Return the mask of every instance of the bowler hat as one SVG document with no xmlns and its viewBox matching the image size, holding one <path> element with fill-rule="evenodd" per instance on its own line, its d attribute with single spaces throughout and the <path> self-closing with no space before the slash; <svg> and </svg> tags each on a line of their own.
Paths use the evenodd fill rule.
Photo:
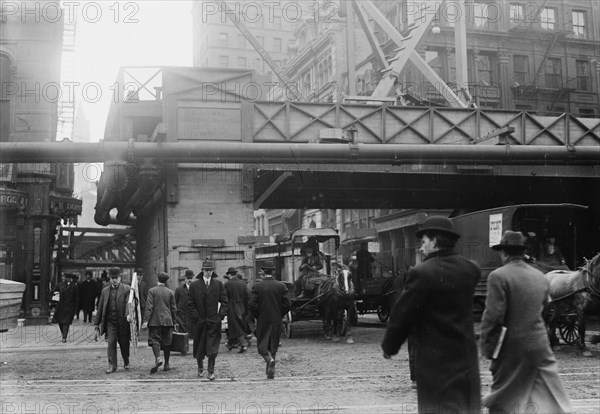
<svg viewBox="0 0 600 414">
<path fill-rule="evenodd" d="M 427 232 L 439 232 L 447 234 L 457 238 L 462 237 L 455 230 L 454 223 L 448 218 L 441 216 L 431 216 L 424 220 L 420 228 L 416 233 L 416 236 L 420 238 Z"/>
<path fill-rule="evenodd" d="M 229 267 L 226 273 L 228 275 L 236 275 L 237 273 L 237 269 L 234 267 Z"/>
<path fill-rule="evenodd" d="M 272 270 L 276 269 L 276 267 L 273 261 L 267 261 L 260 267 L 264 270 L 270 269 Z"/>
<path fill-rule="evenodd" d="M 109 270 L 109 277 L 116 277 L 121 276 L 122 272 L 121 268 L 117 267 L 111 267 Z"/>
<path fill-rule="evenodd" d="M 214 266 L 212 262 L 207 260 L 202 263 L 202 269 L 214 269 Z"/>
<path fill-rule="evenodd" d="M 194 277 L 194 273 L 193 270 L 189 269 L 188 268 L 185 272 L 185 277 L 188 278 L 192 278 Z"/>
<path fill-rule="evenodd" d="M 506 230 L 503 235 L 499 244 L 490 247 L 494 250 L 501 250 L 504 248 L 519 248 L 524 250 L 527 248 L 526 241 L 526 237 L 520 232 L 516 231 Z"/>
</svg>

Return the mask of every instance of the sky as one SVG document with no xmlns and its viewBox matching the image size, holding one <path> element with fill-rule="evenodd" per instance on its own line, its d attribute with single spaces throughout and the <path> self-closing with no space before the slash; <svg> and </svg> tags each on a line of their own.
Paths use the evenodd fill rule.
<svg viewBox="0 0 600 414">
<path fill-rule="evenodd" d="M 72 2 L 76 6 L 71 6 L 77 18 L 76 40 L 73 76 L 79 87 L 76 91 L 76 106 L 82 105 L 86 116 L 90 120 L 92 142 L 103 138 L 104 125 L 112 99 L 111 85 L 115 82 L 118 71 L 121 66 L 192 66 L 192 21 L 191 17 L 192 1 L 137 0 L 133 1 L 98 1 Z"/>
</svg>

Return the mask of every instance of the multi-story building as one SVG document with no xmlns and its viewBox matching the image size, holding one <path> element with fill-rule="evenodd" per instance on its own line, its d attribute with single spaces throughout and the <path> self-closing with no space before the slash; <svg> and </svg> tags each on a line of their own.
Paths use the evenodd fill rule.
<svg viewBox="0 0 600 414">
<path fill-rule="evenodd" d="M 468 90 L 474 104 L 484 109 L 505 109 L 555 115 L 567 112 L 580 117 L 597 116 L 600 112 L 600 21 L 600 3 L 583 0 L 553 0 L 532 2 L 500 0 L 482 2 L 466 0 L 464 12 L 457 8 L 457 2 L 442 2 L 431 31 L 427 32 L 417 47 L 418 52 L 435 72 L 456 92 L 461 88 L 456 84 L 455 27 L 460 18 L 466 23 Z M 354 22 L 354 59 L 356 65 L 352 91 L 348 79 L 346 19 L 342 18 L 338 22 L 304 21 L 296 25 L 295 35 L 297 48 L 291 50 L 285 72 L 291 81 L 302 86 L 303 96 L 311 101 L 341 101 L 345 95 L 371 95 L 382 77 L 375 55 L 366 45 L 364 34 L 356 18 Z M 356 250 L 361 241 L 379 240 L 378 260 L 386 266 L 401 270 L 415 261 L 418 247 L 413 235 L 418 225 L 431 213 L 451 215 L 451 211 L 391 210 L 345 210 L 337 211 L 337 226 L 350 251 Z M 429 106 L 448 106 L 447 101 L 416 67 L 408 62 L 397 80 L 394 96 L 403 104 Z M 373 2 L 400 33 L 407 35 L 414 24 L 418 24 L 422 16 L 418 6 L 426 3 L 412 0 L 380 0 Z M 398 47 L 373 19 L 367 22 L 386 55 L 393 56 Z"/>
<path fill-rule="evenodd" d="M 193 66 L 221 68 L 252 69 L 260 75 L 271 75 L 272 71 L 248 40 L 229 19 L 219 2 L 207 0 L 193 2 L 192 12 L 193 18 Z M 256 39 L 279 66 L 284 65 L 289 45 L 293 38 L 293 22 L 300 21 L 308 15 L 309 11 L 302 8 L 302 3 L 287 0 L 278 2 L 260 1 L 253 2 L 231 1 L 227 3 L 234 19 L 244 24 Z"/>
<path fill-rule="evenodd" d="M 73 166 L 69 164 L 38 163 L 1 164 L 0 183 L 0 277 L 26 283 L 22 307 L 26 317 L 47 319 L 50 296 L 50 285 L 54 270 L 54 240 L 60 223 L 75 224 L 81 211 L 81 201 L 73 197 Z M 45 19 L 37 14 L 42 8 L 34 2 L 15 2 L 17 9 L 0 16 L 0 74 L 1 78 L 0 117 L 0 140 L 7 142 L 45 142 L 56 141 L 58 114 L 56 94 L 60 92 L 61 70 L 61 56 L 63 41 L 63 21 Z"/>
</svg>

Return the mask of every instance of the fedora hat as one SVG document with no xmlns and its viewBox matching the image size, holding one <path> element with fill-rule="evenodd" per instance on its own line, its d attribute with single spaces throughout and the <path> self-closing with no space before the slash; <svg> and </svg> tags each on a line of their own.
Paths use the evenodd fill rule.
<svg viewBox="0 0 600 414">
<path fill-rule="evenodd" d="M 207 260 L 202 263 L 202 269 L 213 269 L 215 268 L 212 262 Z"/>
<path fill-rule="evenodd" d="M 441 216 L 430 216 L 422 222 L 420 229 L 415 233 L 417 237 L 421 238 L 423 234 L 430 231 L 433 232 L 440 232 L 448 234 L 457 238 L 462 237 L 455 230 L 454 223 L 449 218 Z"/>
<path fill-rule="evenodd" d="M 503 235 L 499 244 L 490 247 L 494 250 L 501 250 L 504 248 L 520 248 L 524 250 L 528 247 L 525 243 L 527 238 L 520 232 L 516 231 L 506 230 Z"/>
<path fill-rule="evenodd" d="M 120 276 L 122 275 L 122 271 L 121 268 L 117 267 L 111 267 L 109 270 L 109 277 L 115 277 Z"/>
<path fill-rule="evenodd" d="M 237 273 L 237 269 L 234 267 L 229 267 L 226 273 L 228 275 L 236 275 Z"/>
<path fill-rule="evenodd" d="M 265 269 L 269 269 L 273 270 L 277 268 L 276 267 L 273 261 L 267 261 L 260 267 L 264 270 Z"/>
</svg>

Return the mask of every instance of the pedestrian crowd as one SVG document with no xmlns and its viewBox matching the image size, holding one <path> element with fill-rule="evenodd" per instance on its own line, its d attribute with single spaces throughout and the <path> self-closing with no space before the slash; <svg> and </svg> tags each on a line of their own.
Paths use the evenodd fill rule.
<svg viewBox="0 0 600 414">
<path fill-rule="evenodd" d="M 421 240 L 422 261 L 409 270 L 391 309 L 389 322 L 381 346 L 384 358 L 388 359 L 397 354 L 404 343 L 408 344 L 411 375 L 417 389 L 419 413 L 480 413 L 483 405 L 493 414 L 519 412 L 572 413 L 569 400 L 559 378 L 556 360 L 551 349 L 541 312 L 548 300 L 549 285 L 543 273 L 525 262 L 526 239 L 522 233 L 507 230 L 498 244 L 491 247 L 499 252 L 504 265 L 489 274 L 486 305 L 481 324 L 480 348 L 476 340 L 473 317 L 473 294 L 482 274 L 479 265 L 456 253 L 455 245 L 460 236 L 449 218 L 433 216 L 426 219 L 415 235 Z M 275 278 L 275 264 L 269 261 L 262 266 L 263 277 L 249 289 L 236 269 L 230 267 L 225 275 L 226 283 L 218 279 L 211 261 L 203 261 L 201 272 L 195 278 L 193 270 L 186 270 L 174 292 L 166 286 L 169 276 L 161 271 L 157 276 L 158 285 L 140 295 L 144 325 L 149 328 L 148 343 L 156 359 L 150 373 L 156 373 L 160 366 L 169 371 L 169 359 L 174 343 L 174 330 L 191 334 L 198 377 L 216 378 L 215 368 L 221 337 L 222 321 L 227 316 L 228 326 L 226 348 L 239 348 L 239 353 L 246 353 L 253 333 L 257 339 L 257 350 L 265 362 L 265 374 L 268 379 L 274 378 L 283 317 L 291 308 L 291 299 L 285 284 Z M 106 335 L 108 346 L 108 374 L 117 371 L 116 343 L 119 343 L 125 369 L 129 369 L 129 286 L 121 282 L 121 268 L 111 268 L 100 294 L 91 284 L 89 274 L 77 290 L 71 277 L 66 277 L 59 289 L 60 301 L 55 316 L 65 339 L 69 324 L 80 308 L 84 311 L 84 322 L 91 318 L 93 300 L 98 297 L 94 323 L 100 335 Z M 493 380 L 490 393 L 482 398 L 479 367 L 479 348 L 484 357 L 492 360 L 490 368 Z M 308 272 L 319 266 L 318 260 L 310 255 L 305 264 Z M 364 247 L 363 262 L 372 261 Z"/>
</svg>

